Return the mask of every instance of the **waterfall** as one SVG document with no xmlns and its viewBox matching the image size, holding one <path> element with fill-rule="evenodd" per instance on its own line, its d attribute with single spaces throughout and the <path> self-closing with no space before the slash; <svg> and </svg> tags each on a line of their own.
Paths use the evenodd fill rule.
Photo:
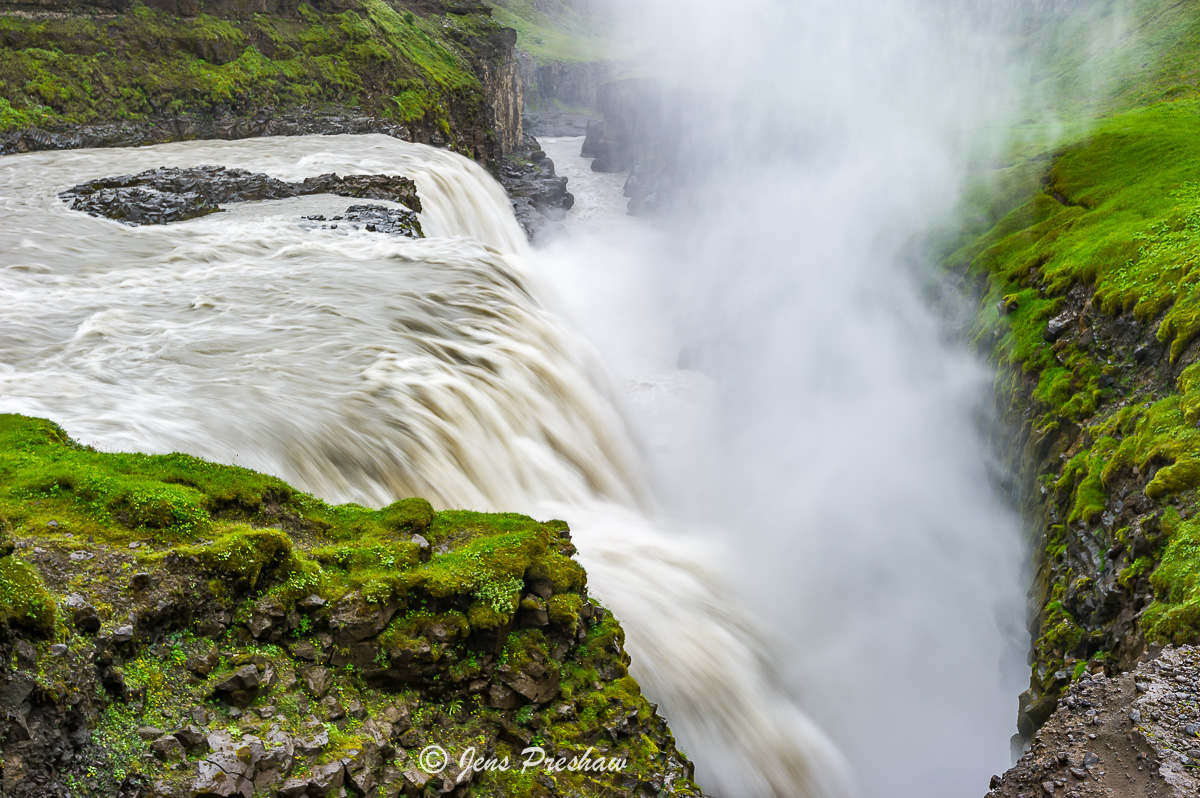
<svg viewBox="0 0 1200 798">
<path fill-rule="evenodd" d="M 554 311 L 553 295 L 539 275 L 502 191 L 479 166 L 454 154 L 379 136 L 335 136 L 169 144 L 145 148 L 27 154 L 0 160 L 0 297 L 6 309 L 0 329 L 0 410 L 53 418 L 83 442 L 108 450 L 179 451 L 269 472 L 331 501 L 383 504 L 403 496 L 422 495 L 437 505 L 561 517 L 570 522 L 593 591 L 625 624 L 634 672 L 650 698 L 659 702 L 708 789 L 725 798 L 797 798 L 845 795 L 847 779 L 839 754 L 798 708 L 775 672 L 774 655 L 733 599 L 720 570 L 726 554 L 719 543 L 658 520 L 643 450 L 631 435 L 622 400 L 592 347 Z M 68 210 L 56 193 L 82 180 L 161 166 L 189 166 L 207 163 L 248 169 L 291 180 L 326 172 L 407 174 L 417 182 L 428 239 L 415 241 L 300 223 L 300 216 L 337 213 L 352 202 L 326 196 L 229 206 L 228 211 L 163 227 L 131 228 Z"/>
</svg>

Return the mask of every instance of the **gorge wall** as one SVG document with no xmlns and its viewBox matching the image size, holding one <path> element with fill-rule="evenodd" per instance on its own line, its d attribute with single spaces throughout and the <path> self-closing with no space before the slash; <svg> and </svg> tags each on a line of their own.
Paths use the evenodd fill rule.
<svg viewBox="0 0 1200 798">
<path fill-rule="evenodd" d="M 1140 71 L 1124 76 L 1096 112 L 1100 118 L 1050 151 L 1028 151 L 991 176 L 993 193 L 1001 198 L 982 227 L 988 230 L 948 258 L 947 265 L 983 297 L 970 333 L 977 347 L 1000 364 L 995 393 L 1006 428 L 996 445 L 1015 481 L 1009 486 L 1025 517 L 1034 553 L 1030 624 L 1032 642 L 1030 687 L 1020 698 L 1020 732 L 1028 738 L 1055 710 L 1066 688 L 1093 674 L 1117 675 L 1132 670 L 1153 644 L 1191 643 L 1200 638 L 1200 529 L 1195 516 L 1200 495 L 1200 435 L 1197 431 L 1200 346 L 1194 270 L 1200 246 L 1200 197 L 1196 186 L 1198 139 L 1190 120 L 1196 112 L 1195 71 L 1188 60 L 1198 47 L 1195 10 L 1181 5 L 1165 9 L 1145 5 L 1132 20 L 1129 40 L 1154 43 Z"/>
<path fill-rule="evenodd" d="M 487 5 L 471 2 L 352 0 L 324 3 L 165 0 L 151 4 L 5 0 L 0 5 L 0 152 L 139 144 L 174 140 L 310 133 L 384 132 L 407 140 L 447 147 L 489 165 L 518 148 L 522 140 L 523 85 L 515 52 L 516 32 L 495 22 Z"/>
</svg>

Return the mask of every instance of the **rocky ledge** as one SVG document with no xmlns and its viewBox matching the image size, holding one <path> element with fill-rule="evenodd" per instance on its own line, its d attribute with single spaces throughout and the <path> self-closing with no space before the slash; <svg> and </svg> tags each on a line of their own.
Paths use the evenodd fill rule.
<svg viewBox="0 0 1200 798">
<path fill-rule="evenodd" d="M 77 445 L 49 421 L 0 415 L 0 740 L 0 793 L 7 798 L 186 798 L 370 796 L 699 796 L 690 762 L 678 751 L 666 723 L 630 676 L 618 621 L 590 596 L 565 522 L 456 511 L 436 512 L 421 499 L 401 500 L 381 510 L 325 504 L 270 477 L 181 455 L 155 456 L 100 453 Z"/>
<path fill-rule="evenodd" d="M 1195 796 L 1200 788 L 1200 648 L 1185 646 L 1158 651 L 1155 646 L 1134 670 L 1110 679 L 1102 673 L 1082 676 L 1069 687 L 1050 719 L 1040 728 L 1031 747 L 1003 777 L 993 777 L 989 798 L 1043 798 L 1047 796 L 1127 798 Z"/>
<path fill-rule="evenodd" d="M 420 212 L 421 205 L 414 182 L 407 177 L 388 175 L 356 175 L 343 177 L 335 174 L 325 174 L 296 183 L 279 180 L 264 174 L 217 166 L 199 166 L 188 168 L 159 168 L 136 174 L 103 178 L 76 185 L 59 196 L 70 201 L 72 209 L 117 220 L 128 225 L 162 224 L 194 218 L 220 211 L 220 204 L 281 199 L 306 195 L 327 194 L 363 199 L 384 200 L 403 204 L 411 211 Z M 422 235 L 415 213 L 403 216 L 409 235 Z"/>
<path fill-rule="evenodd" d="M 567 191 L 568 178 L 556 175 L 555 165 L 532 137 L 528 137 L 520 153 L 501 161 L 498 166 L 500 181 L 509 195 L 515 216 L 530 239 L 535 239 L 555 229 L 554 225 L 566 218 L 566 213 L 574 204 L 574 196 Z"/>
</svg>

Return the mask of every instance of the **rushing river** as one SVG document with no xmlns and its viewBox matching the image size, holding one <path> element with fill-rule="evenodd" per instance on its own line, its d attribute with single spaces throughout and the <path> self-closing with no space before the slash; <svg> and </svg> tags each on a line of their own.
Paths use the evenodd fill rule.
<svg viewBox="0 0 1200 798">
<path fill-rule="evenodd" d="M 0 159 L 0 410 L 54 418 L 79 440 L 106 450 L 179 451 L 270 472 L 329 500 L 383 504 L 402 496 L 421 495 L 442 507 L 516 511 L 569 520 L 594 591 L 625 623 L 635 674 L 666 714 L 708 789 L 723 796 L 836 796 L 846 791 L 841 757 L 805 717 L 775 674 L 774 658 L 721 579 L 722 550 L 692 534 L 668 531 L 659 523 L 644 443 L 631 434 L 626 403 L 593 347 L 555 311 L 560 301 L 541 277 L 502 191 L 480 167 L 457 155 L 380 136 L 337 136 L 170 144 L 144 148 L 27 154 Z M 304 225 L 300 216 L 339 213 L 354 201 L 326 196 L 228 206 L 228 211 L 168 226 L 133 228 L 69 210 L 57 192 L 88 179 L 157 167 L 222 164 L 293 180 L 328 172 L 406 174 L 416 181 L 424 206 L 425 241 Z M 612 180 L 598 179 L 593 194 L 581 197 L 580 216 L 593 206 L 597 223 L 619 205 Z"/>
</svg>

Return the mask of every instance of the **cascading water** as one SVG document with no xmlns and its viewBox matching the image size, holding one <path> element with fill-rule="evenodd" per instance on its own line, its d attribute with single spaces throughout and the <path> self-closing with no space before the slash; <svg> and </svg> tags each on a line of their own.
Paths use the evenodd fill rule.
<svg viewBox="0 0 1200 798">
<path fill-rule="evenodd" d="M 102 448 L 159 452 L 177 450 L 270 472 L 330 500 L 381 504 L 418 494 L 444 507 L 520 511 L 570 520 L 594 592 L 623 619 L 636 674 L 650 696 L 661 701 L 685 749 L 700 763 L 702 779 L 727 796 L 837 796 L 845 791 L 839 756 L 793 704 L 773 673 L 771 659 L 721 585 L 716 548 L 662 532 L 645 514 L 653 505 L 639 456 L 606 375 L 589 346 L 544 306 L 544 293 L 526 261 L 527 248 L 502 191 L 478 166 L 456 155 L 380 136 L 265 139 L 232 143 L 185 143 L 137 149 L 32 154 L 0 160 L 0 290 L 6 310 L 0 334 L 0 410 L 53 418 L 79 439 Z M 218 163 L 293 180 L 320 173 L 402 173 L 414 178 L 422 196 L 427 240 L 411 241 L 300 225 L 299 216 L 342 211 L 350 202 L 328 196 L 231 206 L 227 212 L 164 227 L 131 228 L 68 210 L 56 193 L 89 178 L 153 168 Z"/>
<path fill-rule="evenodd" d="M 997 19 L 1024 4 L 925 0 L 749 0 L 743 3 L 614 2 L 656 46 L 649 62 L 668 79 L 679 210 L 653 227 L 620 217 L 620 179 L 591 176 L 573 141 L 546 143 L 580 198 L 568 236 L 530 252 L 499 188 L 478 166 L 451 154 L 378 136 L 290 138 L 13 156 L 0 161 L 0 410 L 52 417 L 77 438 L 105 449 L 187 452 L 276 474 L 329 500 L 378 504 L 417 494 L 445 507 L 517 511 L 569 520 L 594 591 L 624 622 L 636 677 L 668 717 L 707 790 L 723 798 L 799 798 L 847 794 L 848 770 L 867 797 L 968 795 L 1005 766 L 1017 692 L 1023 687 L 1023 592 L 1017 526 L 990 492 L 978 419 L 988 373 L 947 339 L 921 290 L 924 235 L 953 217 L 971 161 L 987 162 L 993 132 L 1012 122 L 1008 88 L 1030 82 Z M 325 172 L 409 174 L 419 184 L 426 241 L 300 225 L 301 215 L 341 212 L 350 202 L 325 196 L 232 206 L 224 213 L 163 227 L 131 228 L 69 211 L 56 193 L 87 178 L 208 162 L 294 179 Z"/>
</svg>

